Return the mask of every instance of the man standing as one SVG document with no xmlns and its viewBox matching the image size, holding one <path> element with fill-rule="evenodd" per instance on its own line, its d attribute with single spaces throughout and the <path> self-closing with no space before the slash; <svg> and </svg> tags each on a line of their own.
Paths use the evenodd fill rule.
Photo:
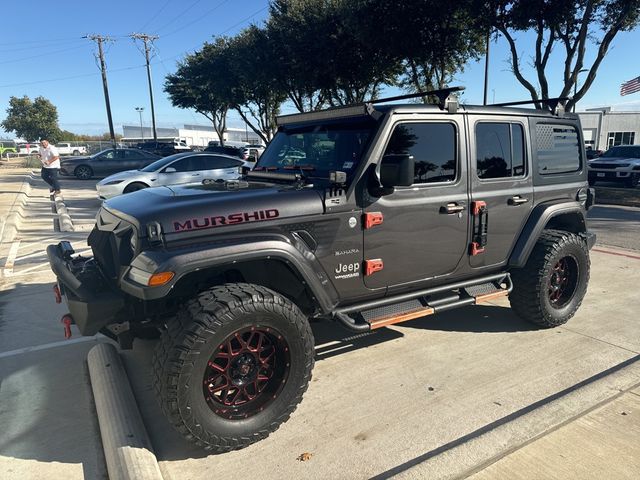
<svg viewBox="0 0 640 480">
<path fill-rule="evenodd" d="M 42 139 L 40 143 L 40 155 L 42 164 L 41 175 L 42 179 L 50 186 L 50 193 L 55 195 L 60 193 L 60 188 L 58 180 L 58 172 L 60 168 L 60 159 L 58 151 L 55 146 L 51 145 L 46 139 Z"/>
</svg>

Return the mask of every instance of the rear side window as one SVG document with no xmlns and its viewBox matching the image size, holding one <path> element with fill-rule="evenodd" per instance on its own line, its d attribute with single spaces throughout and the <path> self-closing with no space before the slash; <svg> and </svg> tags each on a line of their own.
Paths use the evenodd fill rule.
<svg viewBox="0 0 640 480">
<path fill-rule="evenodd" d="M 235 168 L 241 165 L 243 163 L 240 161 L 225 157 L 209 156 L 203 156 L 204 160 L 205 158 L 206 169 L 216 169 Z"/>
<path fill-rule="evenodd" d="M 523 127 L 519 124 L 513 123 L 483 123 L 476 125 L 476 144 L 477 162 L 476 166 L 477 174 L 480 179 L 492 179 L 524 176 L 525 172 Z"/>
<path fill-rule="evenodd" d="M 577 131 L 574 127 L 565 125 L 543 124 L 536 124 L 537 148 L 538 170 L 541 175 L 545 175 L 569 173 L 579 171 L 581 167 L 579 139 Z"/>
<path fill-rule="evenodd" d="M 450 123 L 405 123 L 396 126 L 390 139 L 384 155 L 398 155 L 407 154 L 414 157 L 415 165 L 414 184 L 447 182 L 454 181 L 457 175 L 456 142 L 456 133 L 455 126 Z"/>
</svg>

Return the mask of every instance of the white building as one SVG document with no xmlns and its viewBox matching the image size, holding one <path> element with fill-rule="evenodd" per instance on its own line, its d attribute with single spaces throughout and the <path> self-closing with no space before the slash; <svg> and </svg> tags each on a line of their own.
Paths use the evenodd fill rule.
<svg viewBox="0 0 640 480">
<path fill-rule="evenodd" d="M 577 112 L 580 118 L 581 122 L 586 146 L 590 146 L 594 149 L 606 151 L 610 146 L 621 145 L 633 145 L 640 144 L 640 112 L 612 111 L 610 107 L 589 109 L 583 112 Z"/>
<path fill-rule="evenodd" d="M 219 141 L 218 135 L 211 125 L 201 125 L 185 124 L 183 128 L 156 128 L 157 138 L 160 140 L 165 140 L 180 139 L 185 141 L 188 146 L 206 146 L 211 141 Z M 261 139 L 252 131 L 248 129 L 235 128 L 228 127 L 224 133 L 224 141 L 231 143 L 262 143 Z M 153 132 L 151 127 L 144 127 L 132 125 L 123 125 L 123 141 L 127 141 L 136 142 L 153 139 Z"/>
</svg>

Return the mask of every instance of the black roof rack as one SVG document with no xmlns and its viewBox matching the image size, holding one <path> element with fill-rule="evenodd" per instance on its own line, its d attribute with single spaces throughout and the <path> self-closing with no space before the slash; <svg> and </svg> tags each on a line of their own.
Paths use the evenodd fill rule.
<svg viewBox="0 0 640 480">
<path fill-rule="evenodd" d="M 428 96 L 434 96 L 438 97 L 440 108 L 444 109 L 446 100 L 450 95 L 452 93 L 465 90 L 465 87 L 461 86 L 456 86 L 422 92 L 419 92 L 397 96 L 371 100 L 367 103 L 374 104 L 416 98 Z"/>
<path fill-rule="evenodd" d="M 555 98 L 549 98 L 536 100 L 532 100 L 522 101 L 491 104 L 491 106 L 503 107 L 508 106 L 512 106 L 532 104 L 540 103 L 547 106 L 554 112 L 558 113 L 557 109 L 558 105 L 563 105 L 571 97 L 557 97 Z"/>
<path fill-rule="evenodd" d="M 448 108 L 451 113 L 455 112 L 458 106 L 457 101 L 447 102 L 448 98 L 452 93 L 464 90 L 466 87 L 459 86 L 440 89 L 372 100 L 364 103 L 359 103 L 316 111 L 278 116 L 276 122 L 278 126 L 283 126 L 288 124 L 339 118 L 358 117 L 367 115 L 376 119 L 383 115 L 375 109 L 373 105 L 388 102 L 428 96 L 436 96 L 439 101 L 439 107 L 442 109 Z"/>
</svg>

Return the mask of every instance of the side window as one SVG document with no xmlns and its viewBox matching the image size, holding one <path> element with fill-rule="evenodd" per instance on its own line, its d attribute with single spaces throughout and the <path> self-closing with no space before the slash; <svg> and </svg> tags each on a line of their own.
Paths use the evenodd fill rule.
<svg viewBox="0 0 640 480">
<path fill-rule="evenodd" d="M 186 157 L 188 158 L 183 158 L 168 165 L 167 168 L 173 168 L 178 172 L 186 172 L 192 170 L 191 165 L 190 158 L 192 157 Z"/>
<path fill-rule="evenodd" d="M 575 128 L 567 125 L 536 124 L 537 148 L 538 170 L 541 175 L 559 174 L 575 172 L 581 169 L 579 138 Z"/>
<path fill-rule="evenodd" d="M 514 123 L 483 123 L 476 124 L 476 162 L 477 176 L 481 179 L 491 179 L 523 176 L 525 171 L 524 137 L 522 125 Z"/>
<path fill-rule="evenodd" d="M 143 158 L 143 156 L 140 152 L 133 150 L 126 150 L 125 153 L 126 158 L 129 159 L 139 159 Z"/>
<path fill-rule="evenodd" d="M 113 150 L 110 150 L 105 152 L 98 158 L 103 159 L 111 159 L 115 158 L 115 153 L 117 153 Z"/>
<path fill-rule="evenodd" d="M 450 123 L 404 123 L 395 127 L 385 151 L 384 155 L 410 155 L 414 157 L 415 166 L 414 184 L 447 182 L 454 181 L 457 175 L 456 140 L 456 130 L 454 125 Z"/>
<path fill-rule="evenodd" d="M 243 163 L 226 157 L 210 156 L 205 156 L 206 169 L 218 169 L 233 168 L 237 167 Z"/>
</svg>

